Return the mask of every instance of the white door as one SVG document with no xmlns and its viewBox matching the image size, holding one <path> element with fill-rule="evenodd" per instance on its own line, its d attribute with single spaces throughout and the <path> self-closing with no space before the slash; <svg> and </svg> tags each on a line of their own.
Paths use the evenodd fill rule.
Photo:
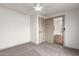
<svg viewBox="0 0 79 59">
<path fill-rule="evenodd" d="M 45 38 L 44 31 L 44 19 L 41 17 L 39 17 L 39 43 L 41 43 L 45 41 L 44 36 Z"/>
</svg>

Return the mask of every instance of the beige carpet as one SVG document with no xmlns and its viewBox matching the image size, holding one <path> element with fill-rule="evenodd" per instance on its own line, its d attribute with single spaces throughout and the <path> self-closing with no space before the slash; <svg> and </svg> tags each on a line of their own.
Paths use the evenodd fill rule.
<svg viewBox="0 0 79 59">
<path fill-rule="evenodd" d="M 66 48 L 63 47 L 63 46 L 55 44 L 51 44 L 44 42 L 46 43 L 39 44 L 41 45 L 36 45 L 32 43 L 28 43 L 14 47 L 8 49 L 2 50 L 0 52 L 0 56 L 78 56 L 79 55 L 79 51 L 77 50 Z"/>
</svg>

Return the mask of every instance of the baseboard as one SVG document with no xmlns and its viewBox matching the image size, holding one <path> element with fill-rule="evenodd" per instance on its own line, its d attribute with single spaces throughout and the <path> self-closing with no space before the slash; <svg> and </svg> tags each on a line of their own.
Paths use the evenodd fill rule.
<svg viewBox="0 0 79 59">
<path fill-rule="evenodd" d="M 79 49 L 71 47 L 65 46 L 62 47 L 66 48 L 71 49 L 79 51 Z"/>
</svg>

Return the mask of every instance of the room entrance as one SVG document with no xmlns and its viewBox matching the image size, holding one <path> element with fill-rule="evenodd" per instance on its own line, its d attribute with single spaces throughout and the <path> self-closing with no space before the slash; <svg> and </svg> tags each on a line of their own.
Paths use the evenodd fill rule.
<svg viewBox="0 0 79 59">
<path fill-rule="evenodd" d="M 65 31 L 64 22 L 64 16 L 56 16 L 58 17 L 53 17 L 46 19 L 45 20 L 45 37 L 46 41 L 50 43 L 61 44 L 63 45 L 64 41 L 64 29 Z"/>
<path fill-rule="evenodd" d="M 64 29 L 65 31 L 64 22 L 64 16 L 57 16 L 59 17 L 55 17 L 53 18 L 54 24 L 53 22 L 54 28 L 54 33 L 53 31 L 54 35 L 53 33 L 54 37 L 54 43 L 58 44 L 62 44 L 63 46 L 64 40 Z"/>
</svg>

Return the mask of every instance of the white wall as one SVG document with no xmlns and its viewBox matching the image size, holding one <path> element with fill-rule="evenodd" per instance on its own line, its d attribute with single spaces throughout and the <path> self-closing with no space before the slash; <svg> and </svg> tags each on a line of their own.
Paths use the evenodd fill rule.
<svg viewBox="0 0 79 59">
<path fill-rule="evenodd" d="M 30 18 L 30 38 L 32 42 L 37 44 L 38 42 L 37 41 L 38 37 L 37 39 L 37 32 L 38 34 L 37 29 L 38 29 L 37 24 L 37 19 L 38 21 L 37 16 L 38 15 L 31 15 Z"/>
<path fill-rule="evenodd" d="M 5 8 L 0 7 L 0 49 L 3 49 L 11 47 L 16 45 L 25 43 L 30 41 L 30 17 L 19 13 Z"/>
<path fill-rule="evenodd" d="M 63 15 L 65 15 L 65 30 L 66 28 L 65 33 L 64 46 L 67 47 L 76 48 L 74 49 L 79 49 L 79 9 L 74 9 L 70 11 L 69 11 L 56 14 L 52 15 L 52 17 Z"/>
</svg>

